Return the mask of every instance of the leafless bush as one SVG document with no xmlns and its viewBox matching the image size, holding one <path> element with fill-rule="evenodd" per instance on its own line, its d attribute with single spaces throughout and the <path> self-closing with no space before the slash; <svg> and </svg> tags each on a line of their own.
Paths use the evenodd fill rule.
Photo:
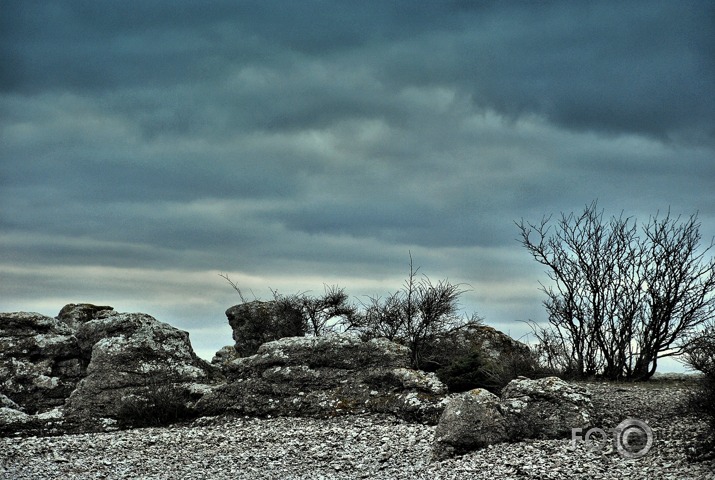
<svg viewBox="0 0 715 480">
<path fill-rule="evenodd" d="M 364 311 L 355 325 L 365 337 L 382 337 L 404 344 L 410 349 L 412 365 L 416 368 L 423 368 L 430 346 L 439 338 L 472 325 L 480 325 L 481 319 L 475 315 L 468 317 L 459 314 L 459 298 L 464 292 L 460 284 L 453 284 L 446 280 L 433 283 L 427 276 L 417 277 L 419 268 L 415 269 L 410 255 L 410 272 L 401 289 L 385 297 L 370 297 L 363 303 Z"/>
<path fill-rule="evenodd" d="M 715 315 L 715 259 L 706 260 L 705 254 L 714 246 L 712 242 L 705 248 L 700 248 L 699 225 L 696 214 L 683 221 L 668 214 L 664 218 L 652 217 L 640 230 L 635 220 L 621 216 L 605 221 L 595 201 L 580 214 L 563 214 L 554 227 L 550 217 L 544 217 L 537 225 L 522 221 L 518 224 L 522 243 L 536 261 L 546 266 L 551 285 L 541 285 L 547 298 L 544 302 L 553 334 L 546 338 L 546 356 L 565 353 L 574 363 L 572 367 L 580 377 L 602 375 L 611 379 L 648 379 L 656 372 L 658 359 L 682 353 L 687 346 L 688 334 Z"/>
</svg>

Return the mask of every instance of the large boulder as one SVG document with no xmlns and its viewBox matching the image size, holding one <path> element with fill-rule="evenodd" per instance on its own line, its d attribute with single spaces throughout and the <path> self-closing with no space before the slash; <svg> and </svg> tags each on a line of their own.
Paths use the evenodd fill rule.
<svg viewBox="0 0 715 480">
<path fill-rule="evenodd" d="M 493 444 L 503 442 L 508 439 L 506 422 L 502 412 L 499 397 L 484 389 L 475 389 L 459 395 L 450 400 L 442 414 L 435 430 L 435 438 L 433 446 L 433 456 L 437 460 L 461 454 Z"/>
<path fill-rule="evenodd" d="M 591 414 L 593 410 L 590 393 L 585 389 L 566 382 L 556 377 L 550 377 L 534 380 L 522 377 L 511 381 L 503 390 L 501 395 L 503 411 L 510 420 L 512 430 L 519 428 L 521 437 L 542 439 L 565 438 L 570 436 L 572 429 L 580 427 L 587 428 L 592 421 Z"/>
<path fill-rule="evenodd" d="M 91 359 L 87 369 L 87 374 L 67 400 L 66 411 L 68 415 L 91 419 L 104 417 L 115 418 L 125 415 L 127 404 L 137 405 L 162 387 L 171 386 L 182 392 L 189 392 L 193 385 L 211 381 L 215 375 L 215 369 L 195 354 L 191 347 L 188 333 L 161 322 L 148 315 L 139 313 L 120 313 L 112 312 L 81 324 L 76 333 L 79 344 L 85 346 L 92 345 Z"/>
<path fill-rule="evenodd" d="M 278 301 L 255 301 L 239 304 L 231 307 L 225 312 L 232 330 L 232 335 L 235 342 L 235 349 L 239 356 L 249 356 L 255 354 L 259 347 L 264 343 L 286 337 L 303 336 L 307 330 L 307 326 L 301 311 L 287 300 Z"/>
<path fill-rule="evenodd" d="M 449 357 L 474 351 L 478 351 L 484 358 L 496 362 L 501 362 L 517 357 L 522 357 L 530 355 L 530 350 L 527 345 L 512 338 L 508 335 L 488 325 L 470 325 L 464 328 L 458 329 L 437 338 L 432 348 L 434 355 L 441 357 Z"/>
<path fill-rule="evenodd" d="M 315 416 L 322 417 L 353 413 L 379 412 L 390 413 L 413 420 L 435 423 L 445 404 L 446 388 L 434 375 L 409 368 L 410 358 L 408 348 L 383 339 L 362 340 L 352 335 L 331 335 L 320 337 L 288 337 L 261 345 L 256 355 L 236 359 L 228 363 L 224 370 L 229 382 L 201 398 L 195 408 L 205 414 L 228 412 L 243 415 L 270 416 Z"/>
<path fill-rule="evenodd" d="M 14 313 L 0 313 L 0 393 L 14 401 L 25 413 L 30 414 L 46 411 L 63 404 L 85 373 L 86 364 L 83 360 L 81 349 L 74 335 L 72 328 L 62 321 L 36 313 L 18 312 Z"/>
<path fill-rule="evenodd" d="M 526 439 L 548 439 L 569 438 L 573 428 L 588 429 L 591 425 L 592 406 L 589 392 L 555 377 L 537 379 L 519 378 L 512 381 L 504 388 L 501 398 L 482 389 L 477 389 L 463 393 L 450 399 L 437 425 L 433 447 L 433 457 L 440 459 L 478 449 L 494 443 L 520 441 Z"/>
<path fill-rule="evenodd" d="M 62 308 L 56 318 L 60 321 L 66 324 L 75 331 L 80 325 L 98 317 L 100 314 L 113 312 L 113 307 L 109 306 L 98 306 L 86 303 L 79 304 L 67 304 Z"/>
<path fill-rule="evenodd" d="M 483 325 L 471 325 L 437 337 L 426 349 L 423 360 L 423 368 L 429 371 L 434 371 L 452 392 L 462 392 L 477 388 L 485 388 L 497 394 L 509 381 L 519 375 L 533 375 L 535 363 L 528 346 L 489 326 Z"/>
</svg>

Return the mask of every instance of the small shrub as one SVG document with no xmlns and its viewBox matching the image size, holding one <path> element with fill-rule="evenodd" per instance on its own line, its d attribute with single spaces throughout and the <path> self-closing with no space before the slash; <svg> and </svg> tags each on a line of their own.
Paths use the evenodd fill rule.
<svg viewBox="0 0 715 480">
<path fill-rule="evenodd" d="M 405 345 L 410 351 L 412 368 L 433 371 L 440 366 L 434 364 L 431 351 L 440 338 L 464 329 L 481 324 L 481 319 L 476 315 L 465 317 L 460 315 L 458 307 L 460 296 L 465 292 L 460 284 L 453 284 L 446 279 L 433 284 L 427 276 L 417 277 L 419 268 L 415 269 L 410 254 L 410 272 L 401 289 L 384 297 L 368 297 L 368 301 L 362 304 L 364 310 L 361 315 L 356 315 L 352 326 L 364 339 L 380 337 Z"/>
<path fill-rule="evenodd" d="M 195 412 L 188 406 L 192 400 L 190 394 L 186 388 L 172 383 L 162 384 L 153 383 L 141 388 L 134 394 L 128 395 L 124 398 L 117 414 L 117 420 L 122 427 L 145 427 L 166 425 L 195 418 Z"/>
<path fill-rule="evenodd" d="M 476 347 L 452 358 L 446 366 L 437 369 L 435 373 L 448 388 L 450 392 L 455 393 L 466 391 L 476 388 L 483 388 L 498 395 L 505 386 L 512 380 L 520 376 L 525 376 L 531 378 L 537 378 L 549 375 L 539 365 L 535 357 L 530 353 L 514 352 L 501 354 L 498 359 L 492 359 L 483 355 L 480 348 Z"/>
<path fill-rule="evenodd" d="M 435 372 L 440 380 L 446 385 L 450 392 L 455 393 L 467 391 L 476 388 L 485 388 L 490 391 L 494 392 L 497 387 L 490 374 L 490 367 L 481 354 L 477 351 L 472 351 L 468 353 L 458 357 L 446 366 L 439 369 Z"/>
<path fill-rule="evenodd" d="M 705 419 L 711 428 L 709 438 L 700 440 L 695 447 L 695 456 L 702 458 L 715 458 L 715 326 L 703 331 L 691 341 L 685 355 L 685 362 L 692 369 L 700 371 L 703 375 L 698 386 L 689 399 L 689 407 L 691 411 Z"/>
<path fill-rule="evenodd" d="M 558 335 L 552 330 L 541 328 L 534 322 L 527 322 L 538 342 L 538 343 L 532 347 L 532 352 L 533 360 L 538 370 L 538 375 L 542 377 L 547 376 L 555 376 L 565 380 L 572 380 L 583 379 L 584 377 L 578 366 L 578 363 L 567 350 L 566 345 L 563 338 Z"/>
</svg>

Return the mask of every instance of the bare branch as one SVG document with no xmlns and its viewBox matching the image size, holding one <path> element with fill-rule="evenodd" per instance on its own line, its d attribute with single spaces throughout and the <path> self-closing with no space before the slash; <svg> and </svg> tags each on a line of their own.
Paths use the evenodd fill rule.
<svg viewBox="0 0 715 480">
<path fill-rule="evenodd" d="M 226 280 L 231 286 L 238 294 L 243 304 L 244 303 L 248 303 L 243 295 L 241 290 L 236 283 L 231 280 L 227 274 L 219 273 L 218 275 Z"/>
</svg>

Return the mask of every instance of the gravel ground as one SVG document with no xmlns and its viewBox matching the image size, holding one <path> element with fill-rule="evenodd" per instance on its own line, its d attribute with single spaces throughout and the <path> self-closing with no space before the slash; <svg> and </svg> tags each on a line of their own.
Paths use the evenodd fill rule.
<svg viewBox="0 0 715 480">
<path fill-rule="evenodd" d="M 629 416 L 640 418 L 652 427 L 654 434 L 653 448 L 641 459 L 626 459 L 608 449 L 592 451 L 581 444 L 572 449 L 570 439 L 499 444 L 461 457 L 440 462 L 429 462 L 434 427 L 406 423 L 387 416 L 354 416 L 322 420 L 289 418 L 260 419 L 215 417 L 199 419 L 190 424 L 165 428 L 148 428 L 97 434 L 66 435 L 55 437 L 0 438 L 0 478 L 15 479 L 328 479 L 353 478 L 404 479 L 550 479 L 577 478 L 600 479 L 715 479 L 715 462 L 690 462 L 686 451 L 707 432 L 703 422 L 684 413 L 681 406 L 690 386 L 681 382 L 660 382 L 650 385 L 587 384 L 594 394 L 598 427 L 611 428 Z"/>
</svg>

